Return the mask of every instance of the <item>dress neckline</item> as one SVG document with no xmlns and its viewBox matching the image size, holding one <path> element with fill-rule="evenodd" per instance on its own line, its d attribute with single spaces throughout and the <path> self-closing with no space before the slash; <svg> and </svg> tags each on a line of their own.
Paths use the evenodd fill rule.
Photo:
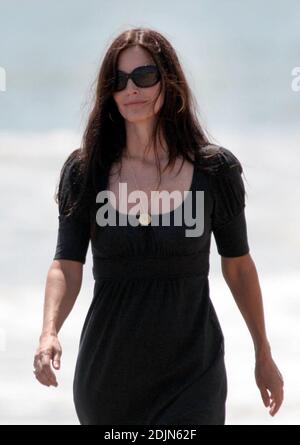
<svg viewBox="0 0 300 445">
<path fill-rule="evenodd" d="M 194 191 L 196 179 L 196 172 L 197 166 L 195 161 L 194 160 L 193 168 L 193 172 L 190 186 L 187 192 L 188 192 L 186 196 L 177 207 L 168 212 L 158 213 L 151 213 L 152 216 L 157 217 L 164 217 L 167 215 L 171 216 L 172 215 L 183 207 L 185 203 L 188 199 L 190 194 Z M 130 215 L 127 213 L 121 212 L 110 203 L 109 199 L 108 198 L 108 203 L 111 208 L 116 212 L 116 214 L 120 215 L 124 217 L 134 216 L 135 215 Z"/>
</svg>

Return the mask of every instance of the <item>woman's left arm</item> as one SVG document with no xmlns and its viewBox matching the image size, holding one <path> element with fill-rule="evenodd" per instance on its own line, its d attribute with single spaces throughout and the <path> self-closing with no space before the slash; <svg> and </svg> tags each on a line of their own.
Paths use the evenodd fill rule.
<svg viewBox="0 0 300 445">
<path fill-rule="evenodd" d="M 267 338 L 264 317 L 263 301 L 257 272 L 254 261 L 249 253 L 238 257 L 221 257 L 221 262 L 222 274 L 248 327 L 253 340 L 255 355 L 255 379 L 265 406 L 270 406 L 270 415 L 274 416 L 281 406 L 283 399 L 283 378 L 272 357 L 270 345 Z"/>
</svg>

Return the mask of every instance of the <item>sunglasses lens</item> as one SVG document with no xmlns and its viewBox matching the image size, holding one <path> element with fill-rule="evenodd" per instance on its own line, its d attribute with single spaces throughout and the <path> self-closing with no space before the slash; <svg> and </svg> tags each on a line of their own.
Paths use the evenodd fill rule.
<svg viewBox="0 0 300 445">
<path fill-rule="evenodd" d="M 147 67 L 142 67 L 137 69 L 134 73 L 133 75 L 134 81 L 139 87 L 149 87 L 154 85 L 158 82 L 159 78 L 159 73 L 158 69 L 154 66 L 145 66 Z"/>
<path fill-rule="evenodd" d="M 126 82 L 127 82 L 125 74 L 119 73 L 116 78 L 115 87 L 115 91 L 120 91 L 126 87 Z"/>
<path fill-rule="evenodd" d="M 139 67 L 134 70 L 132 75 L 134 83 L 139 87 L 150 87 L 154 85 L 158 82 L 160 78 L 160 74 L 158 68 L 154 65 L 145 66 Z M 127 83 L 127 78 L 125 74 L 119 71 L 116 78 L 114 90 L 116 91 L 120 91 L 126 87 Z"/>
</svg>

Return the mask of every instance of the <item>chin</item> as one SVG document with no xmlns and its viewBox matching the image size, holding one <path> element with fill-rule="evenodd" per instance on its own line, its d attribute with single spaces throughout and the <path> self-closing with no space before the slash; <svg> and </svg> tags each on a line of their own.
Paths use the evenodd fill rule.
<svg viewBox="0 0 300 445">
<path fill-rule="evenodd" d="M 133 116 L 128 116 L 124 117 L 124 119 L 130 122 L 135 123 L 143 121 L 152 119 L 154 116 L 155 115 L 148 116 L 150 115 L 142 115 L 136 114 Z"/>
</svg>

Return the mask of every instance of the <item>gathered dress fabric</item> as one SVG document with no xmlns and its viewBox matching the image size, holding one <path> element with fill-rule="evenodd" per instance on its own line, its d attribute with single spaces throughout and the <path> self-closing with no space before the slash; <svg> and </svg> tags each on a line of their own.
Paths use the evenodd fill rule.
<svg viewBox="0 0 300 445">
<path fill-rule="evenodd" d="M 66 216 L 65 210 L 70 198 L 77 193 L 76 172 L 76 161 L 69 161 L 59 183 L 59 222 L 57 242 L 54 260 L 67 259 L 84 263 L 90 244 L 93 262 L 94 293 L 82 327 L 73 382 L 73 394 L 75 409 L 81 425 L 224 425 L 227 390 L 227 378 L 225 364 L 224 336 L 210 296 L 209 283 L 209 260 L 211 237 L 213 233 L 219 255 L 226 257 L 237 257 L 249 253 L 245 215 L 245 191 L 239 160 L 228 148 L 218 147 L 216 156 L 206 158 L 205 162 L 195 162 L 191 188 L 181 205 L 169 213 L 157 215 L 157 224 L 145 226 L 119 223 L 132 217 L 116 210 L 116 225 L 96 226 L 92 238 L 90 232 L 90 215 L 86 211 L 74 216 Z M 202 215 L 203 225 L 197 236 L 186 236 L 186 231 L 197 227 L 186 224 L 182 216 L 182 224 L 175 224 L 178 212 L 183 216 L 187 199 L 191 199 L 193 216 Z M 108 178 L 103 175 L 98 189 L 105 190 Z M 98 210 L 108 202 L 98 204 Z"/>
</svg>

